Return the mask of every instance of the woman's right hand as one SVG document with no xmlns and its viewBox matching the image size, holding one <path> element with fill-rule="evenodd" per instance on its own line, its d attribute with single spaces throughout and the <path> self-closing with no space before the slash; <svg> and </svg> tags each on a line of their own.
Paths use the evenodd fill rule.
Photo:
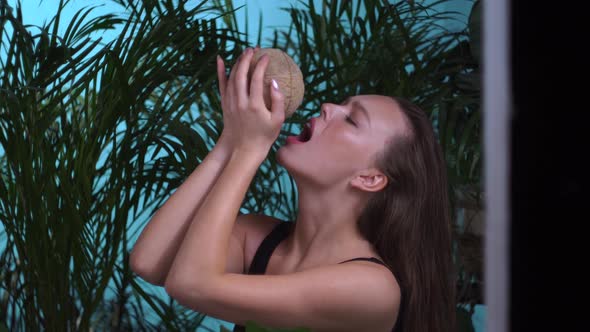
<svg viewBox="0 0 590 332">
<path fill-rule="evenodd" d="M 226 95 L 228 87 L 228 77 L 223 59 L 219 56 L 217 56 L 217 72 L 223 117 L 223 130 L 217 143 L 218 144 L 223 146 L 231 151 L 236 146 L 235 137 L 238 130 L 239 123 L 235 123 L 235 116 L 233 121 L 226 115 L 230 105 L 228 105 Z M 241 54 L 234 65 L 236 69 L 239 63 L 245 58 L 244 53 Z M 257 46 L 254 50 L 255 52 L 261 47 Z"/>
<path fill-rule="evenodd" d="M 228 78 L 226 74 L 226 70 L 225 65 L 223 59 L 219 56 L 217 56 L 217 72 L 223 117 L 223 129 L 218 141 L 216 145 L 221 145 L 225 148 L 231 151 L 236 145 L 235 138 L 237 130 L 235 126 L 239 125 L 230 120 L 230 118 L 226 115 L 228 110 L 227 100 L 226 95 L 228 87 Z M 242 54 L 235 63 L 236 67 L 242 58 Z"/>
<path fill-rule="evenodd" d="M 227 106 L 225 103 L 226 98 L 224 98 L 227 88 L 227 80 L 226 71 L 223 59 L 218 55 L 217 58 L 217 72 L 219 89 L 221 101 L 222 110 L 223 118 L 223 130 L 218 140 L 217 144 L 226 146 L 230 149 L 234 146 L 234 142 L 232 140 L 232 127 L 231 129 L 232 124 L 228 122 L 226 118 L 226 114 L 225 110 Z"/>
</svg>

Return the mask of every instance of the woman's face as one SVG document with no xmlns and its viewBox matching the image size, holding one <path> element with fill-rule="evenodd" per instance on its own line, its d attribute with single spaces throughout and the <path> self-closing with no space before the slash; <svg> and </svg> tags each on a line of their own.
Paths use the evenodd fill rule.
<svg viewBox="0 0 590 332">
<path fill-rule="evenodd" d="M 387 140 L 404 132 L 406 127 L 403 115 L 394 99 L 388 97 L 376 95 L 359 95 L 347 99 L 341 104 L 326 103 L 321 106 L 321 115 L 310 120 L 312 127 L 311 139 L 301 144 L 293 137 L 289 138 L 286 144 L 277 151 L 277 159 L 279 164 L 283 165 L 295 179 L 304 178 L 308 181 L 324 186 L 331 186 L 352 179 L 359 172 L 375 166 L 374 161 L 376 154 L 380 152 Z"/>
</svg>

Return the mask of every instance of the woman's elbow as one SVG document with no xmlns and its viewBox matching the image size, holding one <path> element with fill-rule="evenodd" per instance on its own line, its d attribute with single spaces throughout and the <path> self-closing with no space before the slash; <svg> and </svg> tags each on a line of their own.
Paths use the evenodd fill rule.
<svg viewBox="0 0 590 332">
<path fill-rule="evenodd" d="M 210 284 L 207 284 L 203 278 L 192 275 L 187 275 L 181 271 L 171 271 L 167 276 L 164 285 L 165 290 L 167 294 L 181 304 L 186 305 L 190 305 L 192 308 L 200 304 L 198 303 L 206 302 L 209 295 Z"/>
<path fill-rule="evenodd" d="M 181 298 L 184 293 L 192 286 L 188 282 L 184 281 L 176 271 L 170 271 L 166 277 L 163 285 L 168 295 L 174 299 Z"/>
<path fill-rule="evenodd" d="M 180 304 L 193 310 L 205 313 L 207 309 L 205 304 L 207 303 L 206 296 L 197 286 L 192 283 L 182 282 L 169 277 L 165 281 L 164 286 L 166 293 L 173 299 Z"/>
<path fill-rule="evenodd" d="M 165 276 L 162 276 L 154 266 L 148 260 L 143 258 L 138 254 L 132 251 L 129 257 L 129 264 L 132 271 L 146 281 L 151 284 L 159 286 L 164 286 Z"/>
</svg>

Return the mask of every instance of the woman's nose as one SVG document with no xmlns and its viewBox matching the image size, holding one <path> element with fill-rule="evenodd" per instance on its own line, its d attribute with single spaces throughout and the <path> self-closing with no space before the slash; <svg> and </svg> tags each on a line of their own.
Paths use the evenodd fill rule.
<svg viewBox="0 0 590 332">
<path fill-rule="evenodd" d="M 321 106 L 321 110 L 322 116 L 323 116 L 325 121 L 329 121 L 330 120 L 334 117 L 334 113 L 337 111 L 337 107 L 339 107 L 339 105 L 337 105 L 330 103 L 325 103 Z"/>
</svg>

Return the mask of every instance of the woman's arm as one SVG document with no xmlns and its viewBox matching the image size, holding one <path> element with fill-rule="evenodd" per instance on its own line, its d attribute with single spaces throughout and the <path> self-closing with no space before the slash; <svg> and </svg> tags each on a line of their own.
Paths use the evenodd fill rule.
<svg viewBox="0 0 590 332">
<path fill-rule="evenodd" d="M 171 265 L 195 212 L 199 209 L 208 193 L 218 178 L 230 157 L 230 147 L 221 138 L 212 150 L 201 163 L 153 216 L 140 235 L 130 255 L 130 263 L 132 270 L 148 282 L 158 285 L 163 285 Z"/>
<path fill-rule="evenodd" d="M 226 81 L 224 76 L 219 74 L 224 118 L 224 123 L 232 128 L 231 134 L 233 142 L 228 163 L 217 181 L 195 214 L 178 251 L 165 281 L 166 285 L 181 285 L 194 280 L 196 275 L 205 286 L 210 280 L 223 274 L 225 269 L 231 232 L 247 190 L 255 174 L 277 137 L 284 120 L 284 97 L 279 91 L 277 86 L 271 89 L 272 111 L 266 108 L 263 98 L 263 76 L 269 61 L 268 55 L 261 57 L 253 73 L 250 88 L 247 82 L 247 75 L 253 55 L 253 49 L 247 49 L 238 59 Z M 223 63 L 218 60 L 218 68 Z"/>
<path fill-rule="evenodd" d="M 190 223 L 193 219 L 196 212 L 200 207 L 228 161 L 235 145 L 236 139 L 235 133 L 241 124 L 227 119 L 227 112 L 223 111 L 224 129 L 216 145 L 203 161 L 176 191 L 156 213 L 142 232 L 130 255 L 130 264 L 133 271 L 150 283 L 158 285 L 163 285 L 171 265 Z M 239 218 L 233 230 L 235 236 L 229 249 L 231 254 L 228 260 L 227 271 L 236 272 L 243 272 L 243 247 L 244 231 Z M 226 101 L 227 80 L 225 66 L 223 60 L 218 56 L 217 63 L 217 71 L 220 94 L 222 98 L 222 110 L 227 108 Z M 196 252 L 192 255 L 201 255 L 201 252 Z"/>
<path fill-rule="evenodd" d="M 264 157 L 259 154 L 253 153 L 245 157 L 240 153 L 232 153 L 226 166 L 202 204 L 193 217 L 171 267 L 166 280 L 166 285 L 181 283 L 188 281 L 192 282 L 198 280 L 206 285 L 209 280 L 224 273 L 228 254 L 228 250 L 231 232 L 248 187 Z"/>
</svg>

